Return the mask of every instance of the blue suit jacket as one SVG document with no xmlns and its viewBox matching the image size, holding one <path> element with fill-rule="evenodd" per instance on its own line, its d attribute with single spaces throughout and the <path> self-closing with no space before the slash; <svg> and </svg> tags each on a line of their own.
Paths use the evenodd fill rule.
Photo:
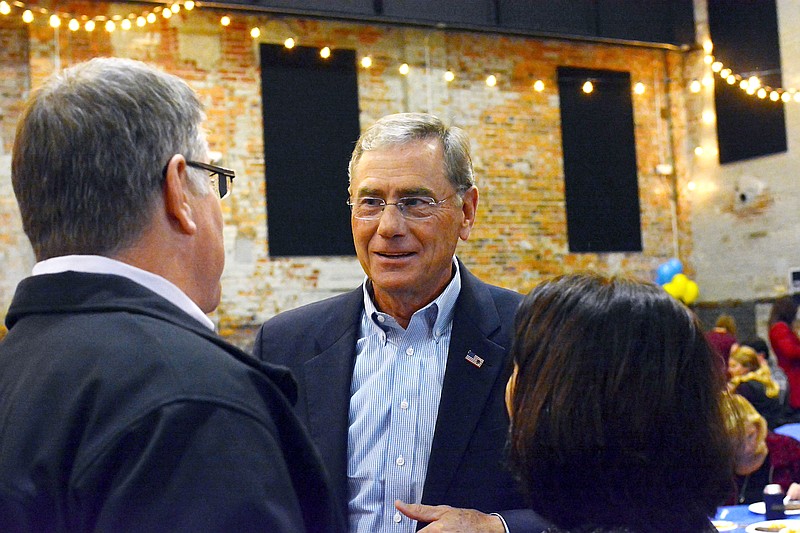
<svg viewBox="0 0 800 533">
<path fill-rule="evenodd" d="M 518 293 L 483 283 L 459 263 L 463 286 L 455 307 L 451 340 L 422 502 L 433 505 L 442 504 L 491 512 L 502 511 L 512 531 L 541 531 L 547 525 L 531 511 L 505 513 L 509 509 L 523 509 L 524 502 L 509 471 L 505 468 L 505 448 L 509 422 L 504 401 L 505 386 L 512 369 L 509 353 L 514 314 L 522 296 Z M 333 487 L 343 504 L 347 502 L 347 448 L 350 389 L 363 302 L 363 287 L 354 291 L 277 315 L 262 326 L 255 342 L 254 353 L 259 359 L 290 367 L 299 383 L 299 397 L 296 408 L 301 419 L 305 421 L 329 471 Z M 485 360 L 480 368 L 465 359 L 470 351 Z"/>
</svg>

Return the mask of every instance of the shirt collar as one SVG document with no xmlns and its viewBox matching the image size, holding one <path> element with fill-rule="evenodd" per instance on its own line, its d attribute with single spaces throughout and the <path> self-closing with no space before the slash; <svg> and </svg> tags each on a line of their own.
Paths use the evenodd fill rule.
<svg viewBox="0 0 800 533">
<path fill-rule="evenodd" d="M 416 311 L 414 315 L 421 314 L 436 340 L 444 333 L 447 326 L 452 320 L 456 301 L 460 293 L 461 285 L 460 269 L 457 261 L 453 257 L 453 265 L 454 275 L 449 283 L 438 297 L 422 308 Z M 363 285 L 364 310 L 371 323 L 381 329 L 385 327 L 386 318 L 390 316 L 377 310 L 372 297 L 371 280 L 366 276 Z M 381 316 L 385 320 L 380 320 Z"/>
<path fill-rule="evenodd" d="M 215 327 L 212 320 L 182 291 L 175 285 L 161 276 L 108 257 L 92 255 L 66 255 L 52 258 L 36 263 L 32 270 L 32 275 L 52 274 L 70 271 L 89 273 L 118 275 L 137 283 L 155 292 L 175 305 L 194 318 L 203 325 L 214 331 Z"/>
</svg>

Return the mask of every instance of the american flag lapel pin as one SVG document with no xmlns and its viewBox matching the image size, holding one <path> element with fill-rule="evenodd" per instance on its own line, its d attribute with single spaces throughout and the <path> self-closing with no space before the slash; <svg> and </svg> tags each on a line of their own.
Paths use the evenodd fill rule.
<svg viewBox="0 0 800 533">
<path fill-rule="evenodd" d="M 479 368 L 484 364 L 484 359 L 475 354 L 472 350 L 468 350 L 468 352 L 465 358 L 466 360 L 478 368 Z"/>
</svg>

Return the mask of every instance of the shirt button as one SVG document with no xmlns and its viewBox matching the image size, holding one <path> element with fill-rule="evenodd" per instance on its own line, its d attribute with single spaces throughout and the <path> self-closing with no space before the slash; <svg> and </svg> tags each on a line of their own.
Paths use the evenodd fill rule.
<svg viewBox="0 0 800 533">
<path fill-rule="evenodd" d="M 396 512 L 393 517 L 393 519 L 395 523 L 399 523 L 401 521 L 402 517 L 400 513 L 398 512 Z"/>
<path fill-rule="evenodd" d="M 377 318 L 378 322 L 383 323 L 385 322 L 385 317 L 381 315 L 378 315 Z"/>
<path fill-rule="evenodd" d="M 414 349 L 411 347 L 410 347 L 406 349 L 406 354 L 410 356 L 414 354 Z"/>
<path fill-rule="evenodd" d="M 403 400 L 400 404 L 401 409 L 405 410 L 408 409 L 409 405 L 409 403 L 405 400 Z"/>
<path fill-rule="evenodd" d="M 405 463 L 404 457 L 400 456 L 396 459 L 396 462 L 397 466 L 403 466 Z"/>
</svg>

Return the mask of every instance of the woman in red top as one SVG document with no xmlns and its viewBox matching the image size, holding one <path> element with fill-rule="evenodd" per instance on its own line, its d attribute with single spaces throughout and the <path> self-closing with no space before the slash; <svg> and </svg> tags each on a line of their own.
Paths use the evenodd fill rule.
<svg viewBox="0 0 800 533">
<path fill-rule="evenodd" d="M 789 388 L 789 405 L 794 409 L 800 409 L 800 339 L 791 327 L 798 309 L 798 305 L 791 296 L 784 296 L 777 299 L 773 304 L 769 320 L 769 337 L 770 343 L 780 365 L 787 377 Z"/>
</svg>

